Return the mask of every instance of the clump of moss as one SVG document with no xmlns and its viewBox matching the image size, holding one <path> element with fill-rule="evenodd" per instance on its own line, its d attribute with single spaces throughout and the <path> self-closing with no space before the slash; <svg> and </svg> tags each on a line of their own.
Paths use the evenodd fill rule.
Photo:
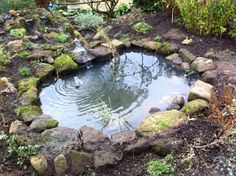
<svg viewBox="0 0 236 176">
<path fill-rule="evenodd" d="M 36 65 L 35 68 L 35 73 L 38 78 L 42 79 L 46 77 L 51 74 L 54 70 L 54 66 L 49 64 L 44 63 L 40 63 Z"/>
<path fill-rule="evenodd" d="M 69 38 L 69 35 L 64 33 L 60 33 L 56 35 L 54 39 L 57 41 L 61 43 L 65 43 Z"/>
<path fill-rule="evenodd" d="M 25 59 L 31 54 L 27 51 L 25 50 L 24 50 L 22 51 L 21 51 L 17 54 L 20 58 Z"/>
<path fill-rule="evenodd" d="M 32 105 L 28 105 L 26 106 L 19 106 L 15 109 L 15 113 L 19 116 L 19 115 L 23 117 L 35 116 L 42 113 L 41 109 L 40 108 L 40 107 Z"/>
<path fill-rule="evenodd" d="M 5 51 L 3 47 L 0 45 L 0 73 L 2 71 L 6 71 L 6 67 L 11 61 L 10 57 L 8 55 Z"/>
<path fill-rule="evenodd" d="M 167 42 L 163 42 L 158 48 L 157 46 L 157 52 L 164 55 L 169 55 L 174 53 L 178 51 L 176 50 L 178 50 L 176 46 L 171 43 Z"/>
<path fill-rule="evenodd" d="M 26 30 L 23 28 L 19 28 L 15 29 L 11 29 L 10 31 L 10 35 L 15 37 L 19 38 L 23 37 L 26 33 Z"/>
<path fill-rule="evenodd" d="M 24 100 L 26 104 L 33 104 L 37 103 L 38 99 L 38 95 L 37 93 L 38 91 L 36 87 L 32 87 L 26 91 L 22 96 L 24 97 Z"/>
<path fill-rule="evenodd" d="M 187 115 L 191 116 L 196 115 L 200 113 L 204 110 L 210 109 L 209 108 L 209 104 L 204 100 L 200 99 L 196 99 L 196 100 L 191 101 L 185 104 L 183 108 L 182 107 L 182 111 L 186 113 Z"/>
<path fill-rule="evenodd" d="M 55 59 L 54 66 L 57 72 L 58 73 L 59 73 L 70 70 L 74 70 L 78 69 L 78 64 L 73 61 L 72 57 L 71 57 L 68 55 L 63 54 L 63 55 L 60 56 Z"/>
<path fill-rule="evenodd" d="M 37 86 L 39 82 L 39 78 L 34 77 L 30 77 L 30 78 L 23 79 L 18 82 L 18 87 L 19 93 L 22 93 L 28 90 L 33 87 L 37 87 Z"/>
</svg>

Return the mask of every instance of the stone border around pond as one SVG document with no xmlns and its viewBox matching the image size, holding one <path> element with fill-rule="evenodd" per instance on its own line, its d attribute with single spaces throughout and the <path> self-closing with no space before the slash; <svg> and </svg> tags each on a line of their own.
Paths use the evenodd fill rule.
<svg viewBox="0 0 236 176">
<path fill-rule="evenodd" d="M 10 126 L 9 133 L 17 135 L 17 140 L 21 143 L 39 143 L 43 144 L 41 151 L 37 155 L 30 158 L 31 164 L 39 175 L 63 175 L 67 173 L 74 175 L 82 174 L 88 166 L 98 169 L 110 165 L 114 165 L 121 160 L 124 154 L 129 153 L 139 153 L 152 148 L 156 152 L 161 155 L 165 155 L 182 146 L 184 142 L 174 137 L 175 127 L 182 123 L 186 123 L 189 117 L 199 116 L 203 112 L 208 110 L 212 92 L 215 87 L 205 82 L 215 83 L 218 77 L 216 67 L 211 59 L 201 57 L 197 57 L 187 50 L 179 47 L 175 44 L 166 42 L 161 43 L 146 39 L 124 43 L 115 39 L 110 42 L 118 50 L 123 49 L 121 48 L 134 46 L 155 52 L 164 56 L 177 67 L 183 71 L 195 70 L 200 74 L 203 81 L 199 80 L 194 84 L 190 91 L 188 101 L 185 105 L 181 100 L 178 110 L 169 110 L 162 112 L 154 112 L 150 116 L 145 118 L 136 131 L 127 131 L 114 134 L 109 138 L 99 131 L 90 127 L 86 126 L 81 127 L 79 131 L 71 128 L 63 127 L 58 127 L 58 121 L 47 115 L 42 115 L 42 110 L 37 106 L 38 98 L 38 86 L 41 80 L 52 74 L 56 70 L 57 74 L 68 73 L 79 68 L 78 64 L 68 55 L 62 55 L 56 58 L 53 64 L 49 64 L 43 63 L 35 69 L 36 77 L 32 77 L 20 80 L 18 84 L 18 89 L 20 106 L 15 109 L 21 120 L 14 121 Z M 98 42 L 94 47 L 87 47 L 89 53 L 93 55 L 95 60 L 101 61 L 112 56 L 107 45 Z M 15 92 L 14 86 L 5 77 L 0 80 L 4 81 L 7 88 L 6 93 Z M 81 60 L 77 63 L 85 64 Z"/>
</svg>

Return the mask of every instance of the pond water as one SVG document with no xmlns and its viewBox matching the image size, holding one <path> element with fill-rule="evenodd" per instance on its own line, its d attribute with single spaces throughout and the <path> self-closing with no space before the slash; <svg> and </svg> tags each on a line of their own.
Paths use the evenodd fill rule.
<svg viewBox="0 0 236 176">
<path fill-rule="evenodd" d="M 127 51 L 120 55 L 120 58 L 115 61 L 111 61 L 104 63 L 97 63 L 85 68 L 78 70 L 78 72 L 61 78 L 47 87 L 43 88 L 40 94 L 41 106 L 44 114 L 48 114 L 59 121 L 59 126 L 64 126 L 78 129 L 84 125 L 90 126 L 100 130 L 105 134 L 110 135 L 117 132 L 122 131 L 135 129 L 145 117 L 149 115 L 149 109 L 152 107 L 157 107 L 164 111 L 169 106 L 173 97 L 180 94 L 187 98 L 190 87 L 196 80 L 196 76 L 191 76 L 187 77 L 180 71 L 167 62 L 163 57 L 148 53 L 133 50 Z"/>
</svg>

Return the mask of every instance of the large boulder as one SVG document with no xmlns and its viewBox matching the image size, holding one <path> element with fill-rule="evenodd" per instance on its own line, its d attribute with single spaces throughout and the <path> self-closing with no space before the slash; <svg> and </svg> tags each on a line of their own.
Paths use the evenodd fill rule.
<svg viewBox="0 0 236 176">
<path fill-rule="evenodd" d="M 53 158 L 58 155 L 61 154 L 63 154 L 73 149 L 79 149 L 80 147 L 80 143 L 79 132 L 76 130 L 71 128 L 61 127 L 58 127 L 54 128 L 46 130 L 41 134 L 40 141 L 43 144 L 42 153 L 46 156 Z"/>
<path fill-rule="evenodd" d="M 186 49 L 182 48 L 179 50 L 179 54 L 180 56 L 183 60 L 184 61 L 189 63 L 193 62 L 196 58 L 196 56 Z"/>
<path fill-rule="evenodd" d="M 82 145 L 84 150 L 87 151 L 91 151 L 100 150 L 106 148 L 108 148 L 111 144 L 111 142 L 109 138 L 101 132 L 91 127 L 85 126 L 84 126 L 80 128 L 81 138 Z"/>
<path fill-rule="evenodd" d="M 171 111 L 159 112 L 155 113 L 149 116 L 142 121 L 138 128 L 138 131 L 142 133 L 159 133 L 164 132 L 168 130 L 172 127 L 179 125 L 179 124 L 184 122 L 187 120 L 187 116 L 183 112 L 175 110 L 169 110 Z"/>
<path fill-rule="evenodd" d="M 192 62 L 191 67 L 193 69 L 201 73 L 206 71 L 213 70 L 216 68 L 216 67 L 212 60 L 210 59 L 208 59 L 203 57 L 199 57 L 197 58 Z"/>
<path fill-rule="evenodd" d="M 70 164 L 70 169 L 69 169 L 72 174 L 75 175 L 82 175 L 87 167 L 90 165 L 91 165 L 91 156 L 88 154 L 84 152 L 74 151 L 76 150 L 72 150 L 70 151 L 66 154 L 66 158 L 67 157 Z"/>
<path fill-rule="evenodd" d="M 40 175 L 44 176 L 51 175 L 52 170 L 49 167 L 49 165 L 47 159 L 42 154 L 38 154 L 38 155 L 33 156 L 30 158 L 30 162 L 33 167 L 37 172 Z"/>
<path fill-rule="evenodd" d="M 20 106 L 15 109 L 16 114 L 22 117 L 22 120 L 26 123 L 32 122 L 34 119 L 42 113 L 42 109 L 41 111 L 40 107 L 33 105 L 29 105 L 25 106 Z"/>
<path fill-rule="evenodd" d="M 187 115 L 192 116 L 202 116 L 203 111 L 207 110 L 209 109 L 209 105 L 207 101 L 200 99 L 196 99 L 194 100 L 189 102 L 185 104 L 183 108 L 182 107 L 182 111 L 186 113 Z"/>
<path fill-rule="evenodd" d="M 212 92 L 214 89 L 215 88 L 211 85 L 200 80 L 199 80 L 195 82 L 193 86 L 190 90 L 188 98 L 189 101 L 196 99 L 203 99 L 209 101 L 210 101 Z"/>
<path fill-rule="evenodd" d="M 34 132 L 41 132 L 47 129 L 49 129 L 57 127 L 58 123 L 58 121 L 47 115 L 42 115 L 38 117 L 34 120 L 33 121 L 30 126 L 30 129 Z"/>
<path fill-rule="evenodd" d="M 63 73 L 69 71 L 77 70 L 78 68 L 78 64 L 68 55 L 67 55 L 64 54 L 60 56 L 55 59 L 54 66 L 58 74 L 59 73 Z"/>
</svg>

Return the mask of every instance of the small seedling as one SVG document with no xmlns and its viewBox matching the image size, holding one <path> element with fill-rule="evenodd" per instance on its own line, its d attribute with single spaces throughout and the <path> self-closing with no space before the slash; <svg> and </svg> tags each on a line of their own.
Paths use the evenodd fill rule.
<svg viewBox="0 0 236 176">
<path fill-rule="evenodd" d="M 172 167 L 171 165 L 166 163 L 159 160 L 153 160 L 148 163 L 148 168 L 147 170 L 150 176 L 169 176 L 171 175 L 173 171 L 172 172 Z"/>
<path fill-rule="evenodd" d="M 160 42 L 162 38 L 161 36 L 157 34 L 155 38 L 153 39 L 157 42 Z"/>
<path fill-rule="evenodd" d="M 29 77 L 31 73 L 30 70 L 30 68 L 25 66 L 19 68 L 19 72 L 20 76 L 25 77 Z"/>
<path fill-rule="evenodd" d="M 25 50 L 20 52 L 19 51 L 18 55 L 20 58 L 25 59 L 29 56 L 29 52 Z"/>
<path fill-rule="evenodd" d="M 139 33 L 144 33 L 144 34 L 151 30 L 152 28 L 153 27 L 148 24 L 143 22 L 138 22 L 140 23 L 136 23 L 133 27 L 134 30 Z"/>
</svg>

